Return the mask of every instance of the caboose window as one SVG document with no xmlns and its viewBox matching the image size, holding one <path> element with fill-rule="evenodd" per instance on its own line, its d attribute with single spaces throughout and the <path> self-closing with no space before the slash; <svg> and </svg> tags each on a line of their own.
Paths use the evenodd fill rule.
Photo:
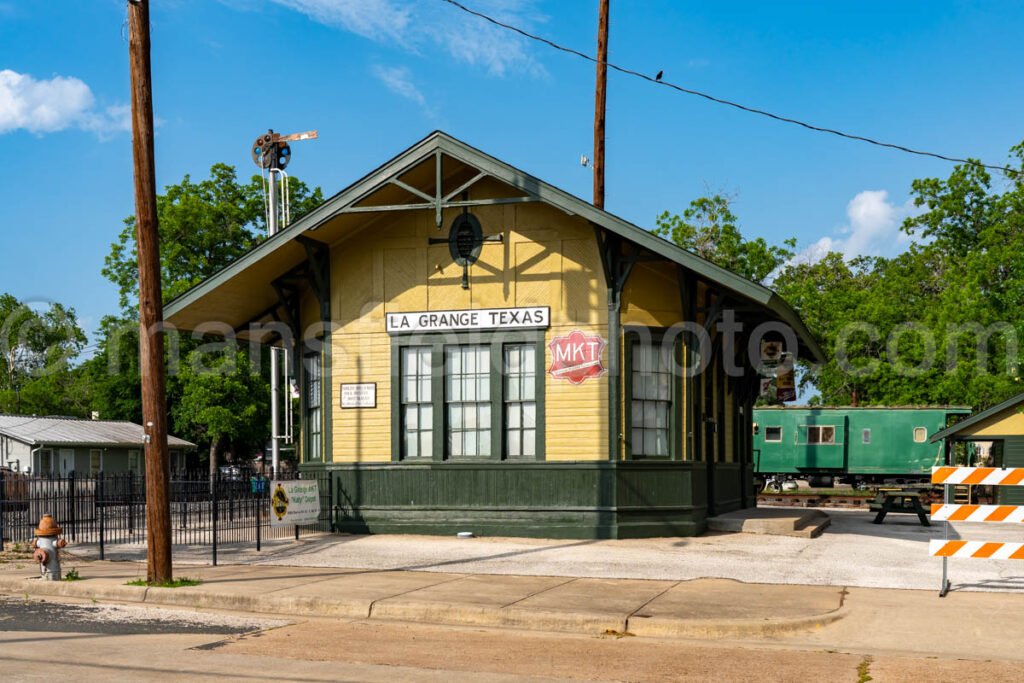
<svg viewBox="0 0 1024 683">
<path fill-rule="evenodd" d="M 913 438 L 915 443 L 925 443 L 927 436 L 927 429 L 924 427 L 915 427 L 913 433 Z"/>
<path fill-rule="evenodd" d="M 862 443 L 866 445 L 871 444 L 871 429 L 867 428 L 862 430 Z"/>
<path fill-rule="evenodd" d="M 765 429 L 765 433 L 764 438 L 766 442 L 782 442 L 782 430 L 781 426 L 767 426 Z"/>
<path fill-rule="evenodd" d="M 807 426 L 807 443 L 812 444 L 835 444 L 835 426 Z"/>
</svg>

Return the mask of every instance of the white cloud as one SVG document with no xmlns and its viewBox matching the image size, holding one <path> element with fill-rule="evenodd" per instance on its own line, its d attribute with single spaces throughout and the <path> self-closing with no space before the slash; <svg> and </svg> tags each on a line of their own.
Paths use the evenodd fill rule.
<svg viewBox="0 0 1024 683">
<path fill-rule="evenodd" d="M 276 3 L 307 15 L 316 22 L 355 33 L 364 37 L 379 41 L 390 40 L 404 43 L 404 36 L 410 24 L 411 8 L 392 0 L 272 0 Z"/>
<path fill-rule="evenodd" d="M 70 128 L 79 128 L 104 137 L 113 133 L 131 129 L 127 106 L 112 106 L 102 110 L 97 110 L 94 96 L 88 85 L 75 77 L 57 76 L 47 80 L 38 80 L 29 75 L 6 69 L 0 71 L 0 134 L 21 130 L 39 134 L 61 131 Z"/>
<path fill-rule="evenodd" d="M 277 4 L 302 13 L 319 23 L 353 33 L 384 44 L 391 44 L 417 54 L 427 45 L 440 49 L 458 61 L 486 69 L 491 75 L 502 76 L 515 71 L 542 77 L 547 73 L 528 51 L 526 39 L 440 2 L 419 0 L 271 0 Z M 477 0 L 473 8 L 498 19 L 527 29 L 545 19 L 535 8 L 536 0 Z"/>
<path fill-rule="evenodd" d="M 888 192 L 883 190 L 866 190 L 857 194 L 847 205 L 848 224 L 839 229 L 835 236 L 824 236 L 799 255 L 798 259 L 815 261 L 831 251 L 840 252 L 848 259 L 858 256 L 892 256 L 906 249 L 911 238 L 900 230 L 903 220 L 914 212 L 911 199 L 901 206 L 889 201 Z"/>
<path fill-rule="evenodd" d="M 379 65 L 374 65 L 371 70 L 374 76 L 380 80 L 389 90 L 422 106 L 425 106 L 425 98 L 413 82 L 410 70 L 406 67 L 390 67 Z"/>
</svg>

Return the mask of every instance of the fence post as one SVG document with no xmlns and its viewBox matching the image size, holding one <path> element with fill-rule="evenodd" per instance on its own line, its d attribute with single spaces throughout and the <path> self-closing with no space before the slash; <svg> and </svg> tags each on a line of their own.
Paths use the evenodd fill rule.
<svg viewBox="0 0 1024 683">
<path fill-rule="evenodd" d="M 67 493 L 69 513 L 68 525 L 69 527 L 69 535 L 72 541 L 77 541 L 76 530 L 77 502 L 75 494 L 75 473 L 73 469 L 68 476 L 68 484 Z"/>
<path fill-rule="evenodd" d="M 217 550 L 218 510 L 219 504 L 218 500 L 216 474 L 211 473 L 210 478 L 210 483 L 212 510 L 212 565 L 217 567 Z"/>
<path fill-rule="evenodd" d="M 129 471 L 124 480 L 128 485 L 122 488 L 126 491 L 125 495 L 127 502 L 128 524 L 128 529 L 129 537 L 134 536 L 134 508 L 135 486 L 135 472 Z"/>
<path fill-rule="evenodd" d="M 334 478 L 332 472 L 326 472 L 327 478 L 328 500 L 329 531 L 333 533 L 337 530 L 334 501 Z"/>
<path fill-rule="evenodd" d="M 98 472 L 96 480 L 96 492 L 94 498 L 94 502 L 95 514 L 98 518 L 99 528 L 99 552 L 101 561 L 105 559 L 105 512 L 101 503 L 103 496 L 103 472 Z"/>
<path fill-rule="evenodd" d="M 253 497 L 255 503 L 254 518 L 255 516 L 256 547 L 257 551 L 261 552 L 261 529 L 262 521 L 261 516 L 264 505 L 264 492 L 267 488 L 264 482 L 263 475 L 261 474 L 253 478 L 255 489 Z"/>
<path fill-rule="evenodd" d="M 4 471 L 0 468 L 0 552 L 2 552 L 4 548 L 5 538 L 5 526 L 6 520 L 4 512 L 6 507 L 5 498 L 5 491 L 6 487 L 4 477 Z"/>
</svg>

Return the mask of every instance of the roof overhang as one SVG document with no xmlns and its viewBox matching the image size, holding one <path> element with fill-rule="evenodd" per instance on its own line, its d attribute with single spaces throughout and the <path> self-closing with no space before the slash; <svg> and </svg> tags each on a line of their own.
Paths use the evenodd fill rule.
<svg viewBox="0 0 1024 683">
<path fill-rule="evenodd" d="M 553 206 L 688 270 L 736 302 L 759 310 L 764 318 L 784 323 L 797 335 L 800 358 L 823 363 L 825 355 L 796 312 L 772 290 L 745 279 L 670 242 L 524 172 L 438 130 L 346 188 L 285 229 L 272 236 L 217 273 L 165 305 L 165 322 L 180 330 L 222 333 L 230 329 L 243 336 L 247 324 L 275 321 L 282 294 L 273 283 L 300 268 L 309 258 L 309 239 L 328 245 L 370 227 L 390 211 L 433 210 L 439 225 L 443 209 L 488 204 L 540 202 Z M 509 190 L 483 200 L 462 200 L 461 192 L 482 178 L 494 178 Z"/>
<path fill-rule="evenodd" d="M 963 433 L 980 424 L 986 422 L 1012 410 L 1016 409 L 1024 403 L 1024 392 L 988 409 L 975 414 L 941 431 L 937 432 L 929 439 L 933 443 L 943 439 L 956 439 L 962 437 Z M 984 436 L 976 440 L 987 440 Z"/>
</svg>

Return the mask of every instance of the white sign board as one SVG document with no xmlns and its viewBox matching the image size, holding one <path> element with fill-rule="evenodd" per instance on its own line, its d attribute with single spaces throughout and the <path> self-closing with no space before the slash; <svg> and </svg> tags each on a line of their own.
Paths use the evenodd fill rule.
<svg viewBox="0 0 1024 683">
<path fill-rule="evenodd" d="M 376 383 L 341 383 L 341 409 L 358 408 L 376 408 Z"/>
<path fill-rule="evenodd" d="M 550 326 L 550 307 L 529 307 L 396 313 L 386 313 L 386 329 L 389 334 L 455 331 L 465 330 L 514 329 L 545 329 Z"/>
<path fill-rule="evenodd" d="M 271 526 L 314 524 L 318 521 L 320 510 L 320 502 L 318 482 L 314 480 L 276 481 L 271 481 L 270 510 Z"/>
</svg>

